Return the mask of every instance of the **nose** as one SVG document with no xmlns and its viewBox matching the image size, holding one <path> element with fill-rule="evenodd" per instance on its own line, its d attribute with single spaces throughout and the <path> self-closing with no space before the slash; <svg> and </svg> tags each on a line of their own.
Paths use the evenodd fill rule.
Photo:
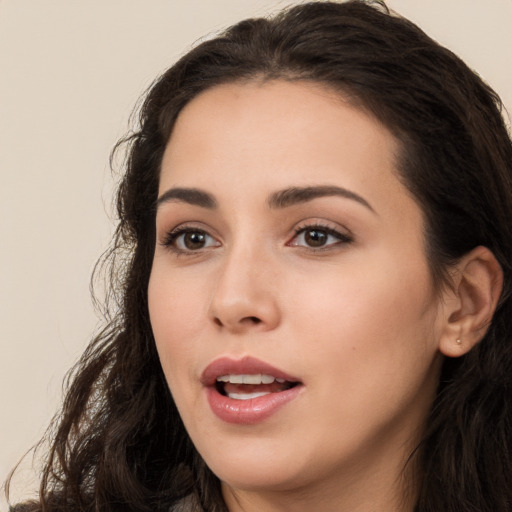
<svg viewBox="0 0 512 512">
<path fill-rule="evenodd" d="M 235 249 L 226 257 L 219 269 L 209 308 L 210 317 L 217 327 L 232 333 L 258 332 L 272 330 L 280 324 L 281 316 L 277 294 L 277 273 L 274 266 L 268 257 L 251 247 Z"/>
</svg>

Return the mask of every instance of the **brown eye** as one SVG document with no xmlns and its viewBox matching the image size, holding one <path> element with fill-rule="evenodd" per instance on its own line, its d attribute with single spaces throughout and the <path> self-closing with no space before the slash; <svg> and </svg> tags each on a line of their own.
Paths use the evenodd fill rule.
<svg viewBox="0 0 512 512">
<path fill-rule="evenodd" d="M 304 240 L 306 244 L 312 247 L 320 247 L 324 245 L 327 241 L 328 237 L 327 233 L 320 230 L 315 229 L 311 229 L 304 232 Z"/>
<path fill-rule="evenodd" d="M 331 228 L 319 226 L 310 226 L 304 228 L 298 229 L 294 238 L 288 245 L 315 249 L 320 249 L 327 248 L 349 243 L 353 241 L 352 237 L 339 232 Z"/>
<path fill-rule="evenodd" d="M 198 231 L 194 232 L 195 231 L 191 231 L 183 234 L 183 244 L 187 249 L 191 250 L 195 250 L 200 249 L 204 247 L 206 243 L 206 233 Z"/>
<path fill-rule="evenodd" d="M 190 253 L 213 247 L 217 247 L 221 245 L 218 241 L 206 232 L 202 230 L 187 228 L 182 228 L 169 233 L 163 242 L 163 245 L 177 253 Z"/>
</svg>

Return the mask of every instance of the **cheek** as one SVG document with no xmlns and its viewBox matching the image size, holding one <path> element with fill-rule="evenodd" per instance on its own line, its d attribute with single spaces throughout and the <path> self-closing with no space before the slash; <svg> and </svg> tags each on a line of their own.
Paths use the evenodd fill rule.
<svg viewBox="0 0 512 512">
<path fill-rule="evenodd" d="M 307 367 L 315 370 L 308 374 L 311 384 L 321 397 L 330 397 L 337 406 L 328 408 L 322 407 L 317 414 L 322 414 L 327 422 L 356 438 L 363 423 L 370 429 L 388 422 L 402 411 L 417 410 L 418 417 L 428 408 L 437 377 L 436 312 L 437 302 L 431 289 L 428 269 L 419 266 L 413 272 L 403 268 L 394 270 L 391 265 L 378 272 L 370 272 L 366 266 L 366 272 L 358 272 L 355 268 L 339 279 L 334 279 L 334 275 L 322 282 L 323 294 L 316 291 L 305 298 L 297 295 L 290 307 L 297 311 L 309 310 L 307 315 L 298 315 L 299 321 L 295 329 L 301 347 L 298 353 L 307 354 Z"/>
<path fill-rule="evenodd" d="M 414 268 L 406 263 L 401 266 L 393 261 L 386 264 L 384 257 L 376 257 L 378 264 L 371 265 L 360 261 L 349 262 L 320 271 L 302 275 L 301 280 L 292 275 L 283 288 L 290 290 L 282 306 L 299 320 L 315 329 L 326 328 L 343 332 L 349 327 L 353 330 L 361 330 L 362 333 L 374 330 L 380 331 L 382 335 L 393 337 L 406 328 L 413 325 L 419 326 L 422 318 L 432 306 L 435 300 L 427 267 L 421 266 Z"/>
<path fill-rule="evenodd" d="M 303 281 L 302 291 L 297 286 L 288 297 L 287 302 L 290 314 L 296 321 L 297 340 L 316 362 L 315 366 L 323 365 L 326 371 L 330 371 L 334 380 L 345 374 L 347 383 L 351 374 L 365 374 L 369 380 L 396 372 L 404 374 L 415 371 L 425 371 L 419 366 L 428 367 L 436 352 L 438 334 L 436 324 L 437 302 L 432 286 L 429 270 L 421 259 L 416 265 L 413 259 L 397 264 L 397 257 L 387 257 L 379 253 L 374 264 L 347 265 L 324 275 L 318 273 L 309 281 Z"/>
<path fill-rule="evenodd" d="M 204 314 L 202 304 L 199 299 L 200 291 L 196 286 L 190 284 L 184 285 L 177 279 L 172 278 L 169 274 L 165 275 L 156 267 L 152 272 L 148 289 L 148 299 L 150 320 L 160 360 L 170 386 L 174 378 L 178 377 L 185 369 L 190 368 L 189 362 L 193 356 L 196 342 L 200 336 Z"/>
</svg>

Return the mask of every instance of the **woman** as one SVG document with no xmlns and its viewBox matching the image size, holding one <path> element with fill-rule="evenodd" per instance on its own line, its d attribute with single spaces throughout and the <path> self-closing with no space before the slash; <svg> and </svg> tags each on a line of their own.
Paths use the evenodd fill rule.
<svg viewBox="0 0 512 512">
<path fill-rule="evenodd" d="M 153 85 L 140 112 L 140 130 L 127 140 L 130 149 L 127 171 L 118 193 L 119 226 L 112 254 L 113 283 L 122 282 L 119 313 L 85 353 L 69 390 L 43 476 L 40 501 L 14 510 L 162 510 L 511 511 L 511 275 L 512 143 L 502 120 L 499 98 L 454 55 L 435 43 L 408 21 L 388 14 L 379 4 L 321 2 L 294 7 L 269 20 L 247 20 L 192 50 Z"/>
</svg>

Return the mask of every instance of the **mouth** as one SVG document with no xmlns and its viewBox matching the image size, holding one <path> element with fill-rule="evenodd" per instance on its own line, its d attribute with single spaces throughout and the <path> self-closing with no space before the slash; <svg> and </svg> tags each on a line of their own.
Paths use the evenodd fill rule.
<svg viewBox="0 0 512 512">
<path fill-rule="evenodd" d="M 223 358 L 214 361 L 206 367 L 201 377 L 201 382 L 205 389 L 207 400 L 213 413 L 224 422 L 236 424 L 252 424 L 264 421 L 298 396 L 304 385 L 301 380 L 286 373 L 260 360 L 250 357 L 245 357 L 239 360 Z"/>
<path fill-rule="evenodd" d="M 238 400 L 247 400 L 262 397 L 274 393 L 279 393 L 290 389 L 298 385 L 300 382 L 286 380 L 286 379 L 267 374 L 227 374 L 216 377 L 215 388 L 218 393 L 231 399 Z"/>
</svg>

